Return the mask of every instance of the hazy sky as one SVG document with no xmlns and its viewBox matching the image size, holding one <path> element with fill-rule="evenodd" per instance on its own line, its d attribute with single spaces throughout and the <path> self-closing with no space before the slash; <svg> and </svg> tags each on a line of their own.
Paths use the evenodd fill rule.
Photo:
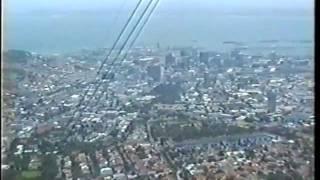
<svg viewBox="0 0 320 180">
<path fill-rule="evenodd" d="M 161 3 L 159 9 L 170 9 L 172 8 L 177 9 L 204 8 L 212 8 L 225 9 L 223 8 L 229 9 L 234 8 L 238 9 L 245 8 L 265 8 L 288 9 L 308 9 L 312 10 L 314 5 L 314 0 L 160 0 Z M 125 1 L 127 6 L 128 6 L 137 2 L 137 0 L 8 0 L 4 0 L 5 5 L 7 11 L 15 13 L 16 12 L 20 12 L 49 9 L 52 10 L 66 10 L 70 9 L 79 10 L 87 10 L 106 8 L 115 8 L 121 5 Z"/>
<path fill-rule="evenodd" d="M 293 40 L 300 39 L 313 39 L 313 14 L 314 0 L 160 0 L 160 4 L 154 13 L 152 19 L 148 24 L 138 43 L 153 44 L 157 42 L 168 45 L 191 45 L 194 39 L 198 41 L 200 46 L 219 48 L 222 42 L 227 40 L 244 41 L 242 42 L 275 39 Z M 112 40 L 127 20 L 130 13 L 138 0 L 4 0 L 4 20 L 7 40 L 10 48 L 27 49 L 34 51 L 61 52 L 86 47 L 103 47 L 113 42 Z M 146 4 L 149 0 L 143 0 Z"/>
</svg>

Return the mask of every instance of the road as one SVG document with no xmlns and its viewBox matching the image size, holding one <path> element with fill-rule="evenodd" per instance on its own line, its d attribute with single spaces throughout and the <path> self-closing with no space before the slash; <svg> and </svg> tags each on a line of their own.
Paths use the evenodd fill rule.
<svg viewBox="0 0 320 180">
<path fill-rule="evenodd" d="M 181 178 L 179 174 L 181 174 L 182 170 L 179 169 L 176 173 L 176 176 L 177 180 L 183 180 L 183 178 Z"/>
</svg>

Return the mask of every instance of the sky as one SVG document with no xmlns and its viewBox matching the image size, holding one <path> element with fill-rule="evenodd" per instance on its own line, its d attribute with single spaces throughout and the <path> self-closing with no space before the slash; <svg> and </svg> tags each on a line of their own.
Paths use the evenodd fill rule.
<svg viewBox="0 0 320 180">
<path fill-rule="evenodd" d="M 279 38 L 288 39 L 310 39 L 312 35 L 313 23 L 314 0 L 160 0 L 160 3 L 153 15 L 152 20 L 146 29 L 144 38 L 141 42 L 151 43 L 158 42 L 177 45 L 190 43 L 193 39 L 203 42 L 204 46 L 210 46 L 216 42 L 218 43 L 227 40 L 239 38 L 239 41 L 248 41 L 252 39 L 266 39 L 271 38 L 275 39 Z M 12 42 L 10 47 L 25 49 L 32 49 L 35 51 L 57 50 L 58 53 L 61 49 L 96 46 L 104 46 L 101 35 L 105 34 L 106 38 L 111 34 L 118 31 L 126 21 L 133 8 L 139 0 L 3 0 L 4 6 L 4 23 L 7 30 L 8 41 Z M 293 30 L 288 33 L 288 28 Z M 143 0 L 146 4 L 149 0 Z M 228 32 L 224 31 L 228 28 Z M 168 32 L 172 32 L 169 36 Z"/>
<path fill-rule="evenodd" d="M 314 5 L 314 0 L 161 0 L 159 8 L 163 10 L 170 9 L 178 10 L 189 9 L 215 8 L 222 9 L 243 9 L 247 8 L 260 9 L 303 9 L 312 10 Z M 5 6 L 5 11 L 12 13 L 28 12 L 46 10 L 54 11 L 69 10 L 91 10 L 107 8 L 116 8 L 120 6 L 125 2 L 128 7 L 134 4 L 139 0 L 4 0 Z"/>
</svg>

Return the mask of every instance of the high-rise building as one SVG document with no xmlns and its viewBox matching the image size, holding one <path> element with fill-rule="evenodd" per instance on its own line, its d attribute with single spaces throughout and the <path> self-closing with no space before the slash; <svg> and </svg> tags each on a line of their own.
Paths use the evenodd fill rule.
<svg viewBox="0 0 320 180">
<path fill-rule="evenodd" d="M 276 93 L 273 91 L 269 91 L 267 92 L 268 106 L 268 112 L 275 112 L 276 110 Z"/>
<path fill-rule="evenodd" d="M 204 72 L 204 86 L 207 87 L 211 85 L 209 73 L 208 72 Z"/>
<path fill-rule="evenodd" d="M 238 66 L 242 66 L 244 62 L 244 57 L 240 50 L 241 49 L 236 49 L 232 50 L 230 55 L 232 62 L 233 60 L 232 64 Z"/>
<path fill-rule="evenodd" d="M 272 51 L 269 55 L 269 58 L 274 61 L 277 60 L 277 56 L 278 57 L 276 53 L 274 52 L 276 51 Z"/>
<path fill-rule="evenodd" d="M 161 79 L 162 73 L 163 75 L 162 70 L 163 68 L 159 65 L 152 65 L 148 67 L 147 70 L 148 75 L 154 79 L 155 81 L 159 82 Z"/>
<path fill-rule="evenodd" d="M 200 52 L 199 56 L 200 62 L 207 64 L 209 63 L 209 59 L 210 55 L 209 52 Z"/>
<path fill-rule="evenodd" d="M 175 64 L 175 58 L 172 53 L 170 53 L 166 55 L 165 58 L 165 66 L 167 67 L 172 65 Z"/>
<path fill-rule="evenodd" d="M 233 49 L 230 54 L 230 55 L 232 58 L 236 58 L 238 55 L 239 57 L 240 51 L 239 49 Z"/>
<path fill-rule="evenodd" d="M 181 50 L 180 51 L 180 56 L 183 57 L 189 56 L 189 54 L 187 50 L 183 49 Z"/>
<path fill-rule="evenodd" d="M 163 83 L 166 81 L 165 74 L 166 76 L 165 71 L 165 70 L 164 66 L 160 66 L 160 82 Z"/>
<path fill-rule="evenodd" d="M 213 58 L 211 59 L 210 60 L 210 64 L 216 66 L 220 67 L 222 64 L 222 59 L 220 55 L 219 54 L 215 54 Z"/>
<path fill-rule="evenodd" d="M 180 61 L 178 62 L 177 63 L 177 68 L 186 69 L 189 67 L 190 63 L 190 58 L 186 57 L 182 57 Z"/>
</svg>

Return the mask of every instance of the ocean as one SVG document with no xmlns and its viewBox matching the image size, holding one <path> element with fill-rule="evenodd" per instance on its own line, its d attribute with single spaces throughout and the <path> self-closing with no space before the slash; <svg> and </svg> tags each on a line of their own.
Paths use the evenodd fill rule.
<svg viewBox="0 0 320 180">
<path fill-rule="evenodd" d="M 264 52 L 274 50 L 282 53 L 293 54 L 313 54 L 314 24 L 314 20 L 312 16 L 308 15 L 278 15 L 266 14 L 257 16 L 253 15 L 222 14 L 206 12 L 207 13 L 186 13 L 182 14 L 168 13 L 160 13 L 153 16 L 135 45 L 140 46 L 155 46 L 158 42 L 162 47 L 185 46 L 195 46 L 218 51 L 226 51 L 234 47 L 223 43 L 225 41 L 238 41 L 243 43 L 253 52 Z M 111 13 L 46 13 L 42 14 L 30 14 L 4 15 L 4 49 L 20 49 L 43 53 L 62 53 L 76 51 L 82 49 L 91 49 L 111 46 L 124 23 L 128 13 L 123 13 L 119 16 Z M 262 43 L 258 41 L 278 41 L 275 43 Z"/>
</svg>

